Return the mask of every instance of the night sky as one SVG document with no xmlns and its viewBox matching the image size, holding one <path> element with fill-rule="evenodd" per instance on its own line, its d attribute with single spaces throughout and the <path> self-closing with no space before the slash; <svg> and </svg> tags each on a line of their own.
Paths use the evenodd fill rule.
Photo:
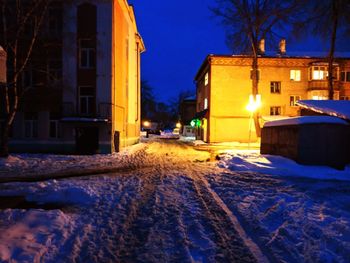
<svg viewBox="0 0 350 263">
<path fill-rule="evenodd" d="M 177 97 L 178 93 L 182 90 L 195 90 L 195 86 L 193 80 L 195 75 L 203 61 L 208 54 L 230 54 L 232 53 L 225 44 L 225 30 L 219 23 L 218 19 L 214 17 L 208 7 L 214 5 L 214 0 L 178 0 L 174 1 L 164 0 L 129 0 L 129 4 L 134 6 L 138 28 L 146 47 L 146 52 L 142 54 L 141 61 L 141 65 L 142 79 L 148 81 L 153 88 L 156 99 L 165 102 Z M 320 51 L 324 49 L 318 40 L 311 39 L 306 41 L 294 42 L 287 38 L 287 55 L 289 51 Z"/>
</svg>

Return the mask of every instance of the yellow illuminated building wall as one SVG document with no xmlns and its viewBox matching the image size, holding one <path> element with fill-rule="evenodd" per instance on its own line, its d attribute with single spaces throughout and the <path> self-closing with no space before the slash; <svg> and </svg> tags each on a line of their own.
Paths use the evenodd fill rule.
<svg viewBox="0 0 350 263">
<path fill-rule="evenodd" d="M 114 0 L 113 5 L 113 30 L 112 39 L 113 44 L 112 51 L 113 62 L 112 65 L 112 120 L 112 132 L 119 134 L 120 142 L 120 147 L 124 147 L 138 142 L 140 133 L 140 55 L 145 49 L 142 39 L 139 34 L 136 25 L 133 7 L 128 5 L 125 0 Z"/>
<path fill-rule="evenodd" d="M 205 112 L 205 117 L 202 118 L 202 125 L 197 134 L 199 138 L 207 142 L 228 142 L 232 141 L 245 142 L 257 140 L 254 125 L 250 125 L 251 119 L 251 113 L 246 109 L 253 85 L 250 77 L 252 58 L 245 56 L 220 56 L 210 55 L 205 60 L 195 78 L 197 85 L 197 112 Z M 322 70 L 326 68 L 326 63 L 320 58 L 274 57 L 261 57 L 259 61 L 259 93 L 261 97 L 261 106 L 259 110 L 261 125 L 268 120 L 279 118 L 291 117 L 299 115 L 299 107 L 294 105 L 298 99 L 326 99 L 328 95 L 326 75 L 319 79 Z M 346 99 L 350 92 L 350 72 L 348 81 L 342 77 L 350 68 L 349 60 L 340 59 L 335 63 L 337 77 L 335 84 L 335 99 Z M 251 139 L 249 134 L 251 130 Z"/>
</svg>

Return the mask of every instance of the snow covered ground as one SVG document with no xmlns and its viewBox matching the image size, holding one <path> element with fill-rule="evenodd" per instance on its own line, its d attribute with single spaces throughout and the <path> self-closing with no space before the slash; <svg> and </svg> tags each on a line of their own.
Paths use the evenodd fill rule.
<svg viewBox="0 0 350 263">
<path fill-rule="evenodd" d="M 305 167 L 280 157 L 258 155 L 257 151 L 232 151 L 222 155 L 219 162 L 210 162 L 210 153 L 203 151 L 197 151 L 184 142 L 171 139 L 158 139 L 154 137 L 119 154 L 84 157 L 34 156 L 15 155 L 0 165 L 0 170 L 17 171 L 22 164 L 28 171 L 46 167 L 62 158 L 60 165 L 72 165 L 76 162 L 83 168 L 89 165 L 117 165 L 121 162 L 131 168 L 115 173 L 40 182 L 0 184 L 0 262 L 256 262 L 350 262 L 350 196 L 349 167 L 344 172 L 325 167 Z M 9 196 L 24 197 L 25 201 L 3 203 Z"/>
</svg>

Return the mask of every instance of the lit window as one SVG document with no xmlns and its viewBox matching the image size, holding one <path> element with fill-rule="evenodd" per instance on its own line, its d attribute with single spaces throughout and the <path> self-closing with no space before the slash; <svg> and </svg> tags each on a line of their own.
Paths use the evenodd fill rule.
<svg viewBox="0 0 350 263">
<path fill-rule="evenodd" d="M 312 98 L 312 100 L 327 100 L 328 98 L 329 97 L 318 95 L 313 95 Z"/>
<path fill-rule="evenodd" d="M 270 115 L 273 116 L 277 115 L 281 115 L 281 107 L 279 106 L 274 106 L 270 107 Z"/>
<path fill-rule="evenodd" d="M 271 93 L 276 93 L 280 94 L 281 92 L 281 82 L 270 82 L 270 89 Z"/>
<path fill-rule="evenodd" d="M 301 96 L 297 95 L 291 95 L 290 98 L 290 106 L 297 106 L 296 103 L 298 101 L 301 99 Z"/>
<path fill-rule="evenodd" d="M 82 39 L 81 41 L 80 39 L 79 54 L 79 62 L 80 68 L 94 68 L 96 63 L 95 45 L 93 40 L 89 39 Z"/>
<path fill-rule="evenodd" d="M 86 87 L 80 87 L 79 90 L 79 104 L 80 114 L 85 115 L 90 115 L 94 113 L 95 105 L 95 90 L 94 88 L 89 86 L 84 86 Z"/>
<path fill-rule="evenodd" d="M 328 76 L 328 74 L 327 67 L 323 66 L 314 66 L 316 67 L 312 67 L 312 79 L 315 80 L 326 80 Z"/>
<path fill-rule="evenodd" d="M 205 86 L 208 85 L 209 81 L 209 76 L 208 71 L 205 75 Z"/>
<path fill-rule="evenodd" d="M 208 100 L 206 97 L 204 100 L 204 109 L 207 109 L 208 107 Z"/>
<path fill-rule="evenodd" d="M 300 81 L 301 79 L 301 71 L 299 70 L 290 70 L 290 80 L 296 81 Z"/>
</svg>

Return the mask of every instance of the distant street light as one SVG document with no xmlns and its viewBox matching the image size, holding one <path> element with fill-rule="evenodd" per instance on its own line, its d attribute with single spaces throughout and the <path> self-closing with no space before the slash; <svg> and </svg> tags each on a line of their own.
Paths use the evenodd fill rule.
<svg viewBox="0 0 350 263">
<path fill-rule="evenodd" d="M 182 126 L 180 122 L 179 122 L 177 123 L 176 124 L 176 128 L 181 128 L 181 126 Z"/>
<path fill-rule="evenodd" d="M 151 123 L 148 121 L 144 121 L 143 124 L 144 127 L 146 128 L 150 127 Z"/>
</svg>

